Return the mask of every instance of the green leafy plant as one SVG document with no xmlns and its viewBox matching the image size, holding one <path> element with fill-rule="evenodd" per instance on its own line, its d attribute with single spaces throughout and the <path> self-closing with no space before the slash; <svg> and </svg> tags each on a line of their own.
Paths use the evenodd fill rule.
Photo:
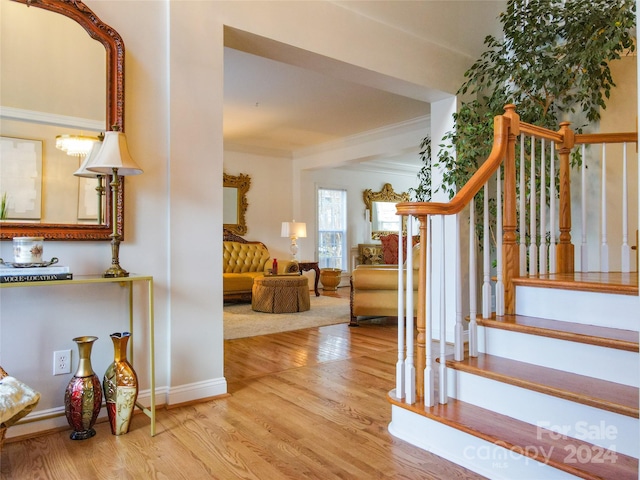
<svg viewBox="0 0 640 480">
<path fill-rule="evenodd" d="M 6 219 L 8 211 L 7 198 L 7 193 L 5 192 L 0 200 L 0 220 L 2 220 Z"/>
<path fill-rule="evenodd" d="M 417 175 L 418 185 L 416 188 L 409 188 L 408 190 L 412 200 L 419 202 L 426 202 L 431 200 L 432 195 L 431 164 L 431 156 L 432 152 L 431 145 L 431 139 L 428 135 L 421 142 L 419 155 L 422 165 Z"/>
<path fill-rule="evenodd" d="M 509 0 L 505 11 L 499 17 L 503 27 L 503 38 L 486 37 L 484 43 L 488 48 L 464 75 L 466 79 L 457 94 L 471 96 L 471 100 L 462 102 L 460 109 L 454 116 L 454 129 L 445 135 L 439 147 L 436 165 L 444 169 L 443 183 L 439 186 L 452 197 L 457 189 L 465 184 L 489 154 L 492 145 L 494 116 L 503 113 L 504 105 L 514 103 L 522 121 L 557 130 L 559 121 L 569 114 L 581 112 L 589 123 L 597 121 L 615 84 L 609 66 L 610 62 L 635 49 L 635 0 L 591 0 L 587 2 L 575 0 Z M 427 191 L 428 187 L 420 185 L 415 191 Z M 583 125 L 579 125 L 575 129 L 582 132 Z"/>
</svg>

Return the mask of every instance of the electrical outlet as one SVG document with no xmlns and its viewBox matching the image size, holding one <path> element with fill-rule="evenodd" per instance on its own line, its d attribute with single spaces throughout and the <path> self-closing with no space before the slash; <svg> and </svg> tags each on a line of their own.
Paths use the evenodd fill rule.
<svg viewBox="0 0 640 480">
<path fill-rule="evenodd" d="M 59 351 L 53 351 L 53 375 L 58 375 L 71 373 L 71 350 L 63 350 Z"/>
</svg>

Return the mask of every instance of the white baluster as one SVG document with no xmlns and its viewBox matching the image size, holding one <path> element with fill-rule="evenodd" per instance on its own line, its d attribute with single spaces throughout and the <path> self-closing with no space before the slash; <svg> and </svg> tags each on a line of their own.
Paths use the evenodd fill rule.
<svg viewBox="0 0 640 480">
<path fill-rule="evenodd" d="M 414 335 L 415 325 L 414 327 L 413 304 L 414 300 L 413 295 L 413 267 L 413 248 L 407 248 L 406 275 L 406 282 L 407 286 L 412 286 L 406 288 L 406 310 L 407 314 L 406 329 L 406 342 L 405 379 L 405 401 L 410 404 L 415 403 L 416 399 L 415 373 L 414 356 Z M 407 231 L 412 233 L 413 229 L 412 221 L 413 217 L 410 215 L 407 219 Z"/>
<path fill-rule="evenodd" d="M 556 198 L 555 175 L 555 142 L 552 141 L 550 148 L 550 215 L 550 234 L 549 257 L 549 273 L 555 273 L 556 269 Z"/>
<path fill-rule="evenodd" d="M 396 365 L 396 396 L 401 399 L 405 398 L 405 385 L 404 362 L 405 345 L 404 341 L 405 331 L 405 324 L 404 297 L 404 277 L 403 266 L 404 262 L 403 241 L 403 217 L 401 217 L 398 234 L 399 235 L 398 248 L 398 303 L 397 307 L 398 321 L 398 359 Z"/>
<path fill-rule="evenodd" d="M 520 134 L 520 154 L 519 193 L 519 232 L 520 238 L 519 247 L 520 275 L 526 275 L 527 273 L 526 221 L 526 185 L 525 162 L 525 138 L 524 134 Z"/>
<path fill-rule="evenodd" d="M 469 234 L 469 291 L 470 313 L 469 336 L 469 355 L 476 358 L 478 354 L 477 337 L 477 284 L 476 280 L 477 272 L 476 260 L 477 237 L 475 231 L 475 196 L 471 201 L 470 205 Z"/>
<path fill-rule="evenodd" d="M 530 165 L 530 190 L 529 194 L 530 202 L 529 212 L 530 226 L 529 266 L 529 275 L 536 275 L 538 271 L 537 268 L 537 257 L 536 236 L 537 232 L 536 225 L 536 187 L 535 182 L 536 178 L 535 169 L 535 139 L 533 136 L 531 140 Z"/>
<path fill-rule="evenodd" d="M 628 244 L 628 203 L 627 180 L 627 145 L 626 141 L 623 145 L 623 174 L 622 183 L 623 181 L 622 190 L 622 235 L 621 258 L 621 272 L 630 272 L 630 247 Z"/>
<path fill-rule="evenodd" d="M 454 331 L 454 359 L 457 361 L 462 361 L 464 357 L 464 349 L 463 330 L 464 332 L 462 321 L 463 317 L 462 308 L 462 266 L 461 257 L 462 251 L 461 246 L 460 223 L 461 214 L 460 213 L 455 216 L 457 225 L 456 232 L 456 313 L 456 317 Z M 474 225 L 469 225 L 472 230 Z"/>
<path fill-rule="evenodd" d="M 602 195 L 601 200 L 601 233 L 600 264 L 600 272 L 609 272 L 609 257 L 607 233 L 607 219 L 606 196 L 606 165 L 607 161 L 606 156 L 606 144 L 602 144 L 602 165 L 601 188 Z"/>
<path fill-rule="evenodd" d="M 433 335 L 432 331 L 433 317 L 433 312 L 432 308 L 433 302 L 433 273 L 432 250 L 432 218 L 430 215 L 427 219 L 427 251 L 426 268 L 427 272 L 426 307 L 426 329 L 425 336 L 426 366 L 424 376 L 425 393 L 424 397 L 425 406 L 429 407 L 435 405 L 435 373 L 433 367 Z"/>
<path fill-rule="evenodd" d="M 581 148 L 582 161 L 581 170 L 581 209 L 582 231 L 581 229 L 582 240 L 580 254 L 581 252 L 580 272 L 588 272 L 588 252 L 587 229 L 587 204 L 586 167 L 586 146 L 584 143 Z"/>
<path fill-rule="evenodd" d="M 489 191 L 488 184 L 484 184 L 484 190 L 483 213 L 483 288 L 482 292 L 483 296 L 483 303 L 482 307 L 483 311 L 483 318 L 490 318 L 492 309 L 491 300 L 491 283 L 490 238 L 489 215 Z"/>
<path fill-rule="evenodd" d="M 497 230 L 496 234 L 497 240 L 497 271 L 496 294 L 496 316 L 503 316 L 505 312 L 505 291 L 503 277 L 503 226 L 502 195 L 501 168 L 499 165 L 497 172 L 497 222 L 496 220 Z"/>
<path fill-rule="evenodd" d="M 541 168 L 540 207 L 540 234 L 539 257 L 539 263 L 540 265 L 539 274 L 547 274 L 547 247 L 546 234 L 547 232 L 546 217 L 546 150 L 545 139 L 541 139 Z"/>
<path fill-rule="evenodd" d="M 441 224 L 440 229 L 441 233 L 439 258 L 440 256 L 440 300 L 439 304 L 440 334 L 439 342 L 440 346 L 439 377 L 439 400 L 441 404 L 447 403 L 448 398 L 447 387 L 446 352 L 446 302 L 445 253 L 445 219 L 443 215 L 439 216 Z"/>
</svg>

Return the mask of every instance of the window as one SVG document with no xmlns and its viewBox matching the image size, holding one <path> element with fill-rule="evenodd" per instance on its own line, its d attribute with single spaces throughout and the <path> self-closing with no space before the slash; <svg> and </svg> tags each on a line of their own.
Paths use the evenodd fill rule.
<svg viewBox="0 0 640 480">
<path fill-rule="evenodd" d="M 347 222 L 346 190 L 319 188 L 317 196 L 318 238 L 318 259 L 320 268 L 339 268 L 345 270 L 347 265 L 347 234 L 346 230 Z"/>
</svg>

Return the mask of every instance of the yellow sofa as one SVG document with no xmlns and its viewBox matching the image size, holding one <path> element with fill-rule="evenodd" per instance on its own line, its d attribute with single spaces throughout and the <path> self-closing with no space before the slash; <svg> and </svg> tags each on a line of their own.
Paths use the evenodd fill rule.
<svg viewBox="0 0 640 480">
<path fill-rule="evenodd" d="M 351 276 L 350 321 L 350 326 L 359 326 L 358 316 L 375 317 L 388 316 L 397 317 L 398 293 L 398 265 L 358 265 L 353 271 Z M 419 245 L 413 247 L 413 277 L 414 303 L 414 317 L 416 313 L 418 287 Z M 405 263 L 405 290 L 406 288 L 406 261 Z"/>
<path fill-rule="evenodd" d="M 264 276 L 272 267 L 273 261 L 267 248 L 262 242 L 254 241 L 248 241 L 243 238 L 225 230 L 223 240 L 223 294 L 224 300 L 237 300 L 250 301 L 254 278 Z M 299 271 L 298 263 L 290 260 L 278 259 L 278 273 L 294 273 Z"/>
</svg>

